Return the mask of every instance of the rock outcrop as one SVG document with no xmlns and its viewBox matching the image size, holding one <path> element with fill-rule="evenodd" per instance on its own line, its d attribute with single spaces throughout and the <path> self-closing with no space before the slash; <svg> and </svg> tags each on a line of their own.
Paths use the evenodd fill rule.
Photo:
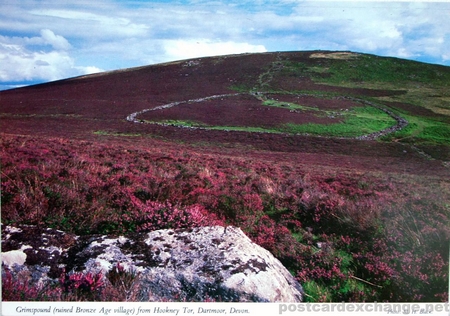
<svg viewBox="0 0 450 316">
<path fill-rule="evenodd" d="M 124 270 L 137 276 L 133 286 L 134 298 L 140 301 L 203 301 L 207 300 L 245 302 L 302 302 L 302 287 L 280 262 L 270 252 L 255 244 L 238 228 L 230 226 L 226 228 L 219 226 L 171 230 L 159 230 L 148 233 L 136 233 L 125 236 L 77 236 L 51 229 L 44 229 L 33 226 L 22 226 L 18 227 L 2 226 L 2 270 L 7 269 L 14 275 L 25 272 L 37 283 L 58 280 L 64 270 L 68 274 L 80 272 L 106 276 L 118 264 Z"/>
</svg>

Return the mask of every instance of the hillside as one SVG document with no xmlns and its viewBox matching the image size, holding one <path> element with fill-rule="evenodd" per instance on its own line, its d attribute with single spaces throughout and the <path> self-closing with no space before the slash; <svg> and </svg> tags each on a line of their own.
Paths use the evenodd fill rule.
<svg viewBox="0 0 450 316">
<path fill-rule="evenodd" d="M 127 136 L 146 141 L 151 138 L 194 144 L 242 146 L 274 152 L 325 154 L 325 162 L 337 154 L 345 156 L 344 161 L 353 165 L 363 164 L 363 168 L 389 168 L 392 172 L 400 165 L 411 164 L 410 171 L 442 173 L 440 165 L 450 160 L 448 87 L 450 72 L 448 68 L 374 56 L 349 53 L 306 52 L 302 53 L 279 53 L 206 58 L 118 71 L 64 80 L 0 93 L 2 126 L 5 133 L 27 134 L 95 140 L 113 136 Z M 401 130 L 382 137 L 383 142 L 361 142 L 350 139 L 381 131 L 397 124 L 396 118 L 404 118 L 409 124 Z M 141 111 L 147 111 L 135 118 L 147 124 L 130 124 L 125 118 Z M 330 136 L 333 141 L 312 136 Z M 375 156 L 381 162 L 372 166 Z M 178 104 L 170 108 L 163 108 L 169 104 Z M 433 159 L 424 160 L 423 155 Z"/>
<path fill-rule="evenodd" d="M 236 55 L 194 59 L 85 76 L 0 92 L 0 116 L 2 144 L 2 223 L 42 225 L 78 234 L 117 233 L 211 224 L 239 226 L 254 241 L 272 252 L 302 284 L 310 301 L 441 301 L 448 297 L 450 166 L 450 68 L 398 59 L 348 52 L 311 51 Z M 200 209 L 204 222 L 192 220 Z"/>
</svg>

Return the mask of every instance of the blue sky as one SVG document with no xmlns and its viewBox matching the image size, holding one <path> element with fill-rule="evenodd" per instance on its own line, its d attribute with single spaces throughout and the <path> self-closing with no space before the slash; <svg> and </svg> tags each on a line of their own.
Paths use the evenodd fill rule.
<svg viewBox="0 0 450 316">
<path fill-rule="evenodd" d="M 161 0 L 157 1 L 127 0 L 1 0 L 0 5 L 0 90 L 98 72 L 197 57 L 236 53 L 303 50 L 343 50 L 404 58 L 437 64 L 450 65 L 450 1 L 380 1 L 262 0 L 253 1 L 239 0 Z"/>
</svg>

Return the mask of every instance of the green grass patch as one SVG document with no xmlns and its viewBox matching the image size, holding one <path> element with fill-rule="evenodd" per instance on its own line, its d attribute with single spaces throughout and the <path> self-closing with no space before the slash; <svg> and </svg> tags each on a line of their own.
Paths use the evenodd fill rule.
<svg viewBox="0 0 450 316">
<path fill-rule="evenodd" d="M 336 297 L 340 297 L 344 299 L 351 295 L 353 293 L 361 292 L 364 293 L 370 293 L 370 289 L 363 283 L 351 278 L 350 278 L 346 280 L 345 280 L 338 290 L 337 289 Z"/>
<path fill-rule="evenodd" d="M 265 106 L 269 106 L 282 108 L 292 110 L 299 110 L 308 111 L 306 110 L 313 111 L 321 111 L 316 107 L 310 107 L 288 102 L 277 101 L 275 100 L 270 99 L 265 101 L 262 104 Z"/>
<path fill-rule="evenodd" d="M 248 126 L 250 127 L 242 126 L 213 126 L 207 128 L 215 130 L 231 131 L 235 131 L 254 132 L 275 133 L 279 133 L 282 132 L 276 129 L 272 129 L 261 127 L 254 127 Z"/>
<path fill-rule="evenodd" d="M 146 121 L 144 122 L 151 123 L 162 124 L 178 126 L 187 127 L 208 127 L 208 125 L 201 122 L 189 120 L 164 120 L 162 121 Z"/>
<path fill-rule="evenodd" d="M 449 144 L 450 142 L 450 125 L 441 123 L 436 123 L 433 125 L 424 127 L 422 133 L 418 135 L 422 138 L 422 139 L 437 143 Z"/>
<path fill-rule="evenodd" d="M 409 124 L 403 129 L 382 138 L 382 140 L 387 141 L 398 140 L 403 142 L 419 144 L 444 145 L 450 144 L 450 125 L 443 122 L 416 116 L 404 115 L 404 117 L 408 120 Z"/>
<path fill-rule="evenodd" d="M 338 85 L 342 83 L 363 82 L 374 82 L 378 83 L 382 82 L 391 84 L 397 86 L 407 83 L 421 83 L 429 85 L 439 85 L 437 86 L 447 85 L 450 80 L 450 67 L 433 65 L 395 58 L 381 57 L 370 55 L 360 55 L 355 58 L 345 60 L 327 59 L 322 61 L 323 71 L 318 71 L 317 66 L 313 66 L 306 69 L 311 75 L 314 80 L 323 83 Z M 314 75 L 326 72 L 329 76 Z"/>
<path fill-rule="evenodd" d="M 281 75 L 294 76 L 304 76 L 309 77 L 318 83 L 343 87 L 394 90 L 406 92 L 402 95 L 387 97 L 396 101 L 410 103 L 429 108 L 442 108 L 450 116 L 450 96 L 448 87 L 450 80 L 450 67 L 445 66 L 428 64 L 407 60 L 369 55 L 358 55 L 357 57 L 344 60 L 336 59 L 318 59 L 313 63 L 299 63 L 288 61 L 284 63 L 284 69 Z"/>
<path fill-rule="evenodd" d="M 321 285 L 314 281 L 310 281 L 306 282 L 302 285 L 305 293 L 306 293 L 305 300 L 305 302 L 328 302 L 332 301 L 333 296 L 329 288 L 325 286 Z"/>
<path fill-rule="evenodd" d="M 336 250 L 335 252 L 335 256 L 339 257 L 342 261 L 341 262 L 341 271 L 344 273 L 348 273 L 351 271 L 351 267 L 353 263 L 353 259 L 352 255 L 347 252 L 343 250 Z"/>
<path fill-rule="evenodd" d="M 381 110 L 368 106 L 369 107 L 354 108 L 343 116 L 344 118 L 343 122 L 331 124 L 318 124 L 314 123 L 302 124 L 294 124 L 288 123 L 283 126 L 284 132 L 296 134 L 307 134 L 338 137 L 355 137 L 380 131 L 390 127 L 396 124 L 395 120 Z"/>
</svg>

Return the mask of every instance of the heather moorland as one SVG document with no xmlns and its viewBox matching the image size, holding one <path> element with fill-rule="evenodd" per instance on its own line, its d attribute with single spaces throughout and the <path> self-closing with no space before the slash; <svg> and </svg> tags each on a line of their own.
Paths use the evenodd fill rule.
<svg viewBox="0 0 450 316">
<path fill-rule="evenodd" d="M 450 68 L 399 59 L 346 52 L 311 51 L 236 55 L 194 59 L 80 77 L 0 92 L 1 148 L 1 220 L 4 225 L 26 224 L 54 228 L 79 235 L 102 234 L 118 235 L 167 228 L 184 228 L 212 225 L 237 225 L 256 243 L 267 249 L 282 262 L 304 287 L 306 302 L 371 301 L 440 302 L 448 299 L 450 213 Z M 4 300 L 92 299 L 109 300 L 105 286 L 92 276 L 79 276 L 72 282 L 89 282 L 88 292 L 77 293 L 76 288 L 54 284 L 41 287 L 8 277 L 6 270 L 2 287 Z"/>
</svg>

